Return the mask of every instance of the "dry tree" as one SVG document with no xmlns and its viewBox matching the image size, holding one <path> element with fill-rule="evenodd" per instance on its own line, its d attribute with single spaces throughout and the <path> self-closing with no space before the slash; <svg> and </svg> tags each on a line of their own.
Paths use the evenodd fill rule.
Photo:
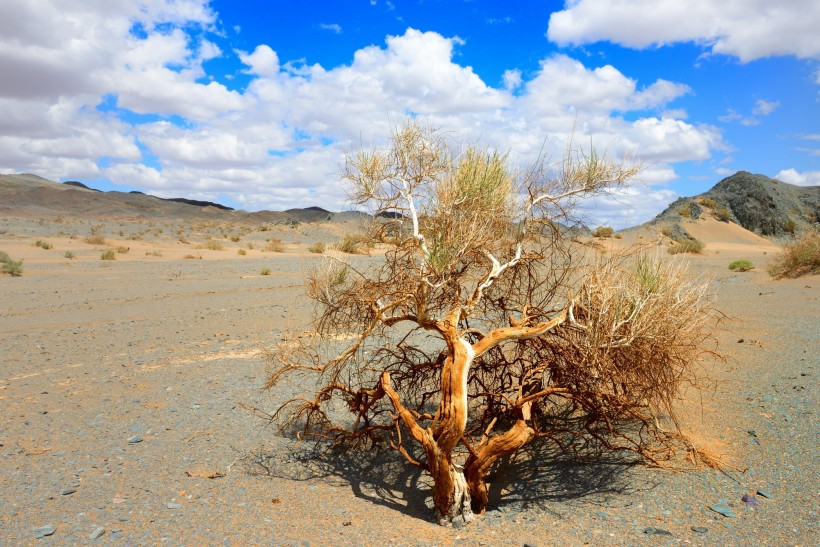
<svg viewBox="0 0 820 547">
<path fill-rule="evenodd" d="M 432 477 L 434 506 L 438 523 L 470 522 L 488 505 L 487 474 L 498 460 L 539 439 L 563 444 L 559 436 L 572 428 L 558 416 L 573 416 L 573 434 L 600 441 L 607 448 L 632 451 L 652 462 L 662 462 L 674 436 L 660 426 L 659 417 L 673 417 L 672 401 L 706 349 L 713 315 L 705 284 L 690 282 L 675 261 L 626 253 L 603 261 L 576 243 L 567 229 L 577 200 L 622 186 L 639 171 L 636 165 L 570 149 L 549 178 L 545 161 L 519 176 L 511 170 L 504 154 L 472 148 L 453 151 L 438 132 L 411 121 L 393 133 L 389 148 L 364 151 L 348 158 L 343 176 L 352 186 L 352 201 L 374 212 L 370 241 L 390 243 L 382 261 L 368 270 L 334 258 L 325 258 L 307 279 L 307 294 L 318 305 L 314 336 L 286 339 L 270 357 L 271 369 L 266 386 L 316 386 L 315 390 L 282 403 L 271 418 L 327 445 L 349 443 L 366 448 L 384 441 Z M 333 400 L 343 400 L 350 413 L 346 421 L 331 409 Z"/>
</svg>

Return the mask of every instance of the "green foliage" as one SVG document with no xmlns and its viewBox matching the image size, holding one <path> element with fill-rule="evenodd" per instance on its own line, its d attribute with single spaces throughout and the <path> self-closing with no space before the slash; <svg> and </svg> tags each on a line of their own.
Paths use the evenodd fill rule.
<svg viewBox="0 0 820 547">
<path fill-rule="evenodd" d="M 322 254 L 326 251 L 326 247 L 325 243 L 321 242 L 315 242 L 308 247 L 308 251 L 312 253 L 318 254 Z"/>
<path fill-rule="evenodd" d="M 701 205 L 708 208 L 713 209 L 717 206 L 717 202 L 714 199 L 706 197 L 702 197 L 699 201 L 700 205 Z"/>
<path fill-rule="evenodd" d="M 237 252 L 238 255 L 243 255 L 243 256 L 247 254 L 245 249 L 240 248 Z"/>
<path fill-rule="evenodd" d="M 13 276 L 20 276 L 22 272 L 22 268 L 23 264 L 22 260 L 18 261 L 12 260 L 8 254 L 0 250 L 0 272 Z"/>
<path fill-rule="evenodd" d="M 241 238 L 241 236 L 239 235 L 231 235 L 230 237 L 230 241 L 235 242 L 239 242 Z"/>
<path fill-rule="evenodd" d="M 49 243 L 45 241 L 41 240 L 37 240 L 35 244 L 34 245 L 45 250 L 49 250 L 54 246 Z"/>
<path fill-rule="evenodd" d="M 72 259 L 76 257 L 75 256 L 74 253 L 70 251 L 66 251 L 63 256 L 68 259 Z"/>
<path fill-rule="evenodd" d="M 116 252 L 120 254 L 126 254 L 129 252 L 130 248 L 131 247 L 123 246 L 119 246 L 116 248 Z"/>
<path fill-rule="evenodd" d="M 803 275 L 820 273 L 820 233 L 815 231 L 807 233 L 784 247 L 783 251 L 768 264 L 768 272 L 774 277 L 797 277 Z"/>
<path fill-rule="evenodd" d="M 750 270 L 754 268 L 754 266 L 752 262 L 748 260 L 736 260 L 729 264 L 728 268 L 733 271 L 745 272 Z"/>
<path fill-rule="evenodd" d="M 102 252 L 100 258 L 102 260 L 116 260 L 116 254 L 115 250 L 111 249 Z"/>
<path fill-rule="evenodd" d="M 688 204 L 678 208 L 677 211 L 678 215 L 684 218 L 692 218 L 691 210 Z"/>
<path fill-rule="evenodd" d="M 614 233 L 614 229 L 610 227 L 606 226 L 601 226 L 592 232 L 592 237 L 607 238 L 611 238 Z"/>
<path fill-rule="evenodd" d="M 260 273 L 260 275 L 264 276 L 268 276 L 272 273 L 271 272 L 270 268 L 263 268 Z"/>
<path fill-rule="evenodd" d="M 797 227 L 795 221 L 791 219 L 787 219 L 784 223 L 783 226 L 783 230 L 788 233 L 794 235 Z"/>
</svg>

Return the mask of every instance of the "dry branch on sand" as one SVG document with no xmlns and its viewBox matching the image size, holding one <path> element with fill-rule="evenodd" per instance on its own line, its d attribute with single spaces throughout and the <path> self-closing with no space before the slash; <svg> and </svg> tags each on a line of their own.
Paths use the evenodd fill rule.
<svg viewBox="0 0 820 547">
<path fill-rule="evenodd" d="M 307 293 L 319 305 L 315 336 L 287 339 L 272 353 L 268 389 L 294 379 L 302 386 L 318 385 L 316 392 L 288 400 L 271 417 L 286 427 L 295 425 L 327 446 L 348 443 L 364 448 L 385 442 L 432 476 L 434 509 L 440 524 L 473 520 L 488 504 L 487 476 L 495 462 L 535 441 L 554 442 L 569 451 L 563 439 L 595 440 L 608 449 L 632 451 L 657 464 L 668 457 L 677 439 L 672 403 L 705 348 L 714 316 L 705 283 L 690 282 L 678 262 L 622 253 L 604 260 L 576 245 L 559 222 L 567 223 L 577 200 L 624 184 L 639 168 L 571 149 L 557 167 L 558 177 L 549 178 L 544 161 L 519 177 L 509 169 L 504 155 L 470 148 L 454 155 L 437 132 L 412 122 L 394 133 L 389 150 L 363 151 L 348 160 L 344 177 L 353 184 L 353 202 L 371 207 L 376 215 L 370 241 L 391 243 L 380 266 L 364 270 L 339 259 L 327 259 L 308 277 Z M 353 420 L 339 420 L 331 405 L 337 399 L 344 400 Z M 660 418 L 671 418 L 671 433 L 659 427 Z"/>
</svg>

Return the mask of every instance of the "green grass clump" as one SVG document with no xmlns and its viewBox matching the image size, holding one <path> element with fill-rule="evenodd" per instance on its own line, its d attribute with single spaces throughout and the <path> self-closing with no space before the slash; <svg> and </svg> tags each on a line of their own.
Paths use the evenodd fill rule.
<svg viewBox="0 0 820 547">
<path fill-rule="evenodd" d="M 721 207 L 721 208 L 714 210 L 715 217 L 719 220 L 725 222 L 729 222 L 731 218 L 731 214 L 729 210 L 725 207 Z"/>
<path fill-rule="evenodd" d="M 270 268 L 263 268 L 260 273 L 260 275 L 265 276 L 267 276 L 271 274 L 271 272 Z"/>
<path fill-rule="evenodd" d="M 692 218 L 691 210 L 689 206 L 685 205 L 678 208 L 677 211 L 678 215 L 684 218 Z"/>
<path fill-rule="evenodd" d="M 45 241 L 41 240 L 37 240 L 35 244 L 34 245 L 45 250 L 49 250 L 49 249 L 53 248 L 53 245 Z"/>
<path fill-rule="evenodd" d="M 774 277 L 797 277 L 803 275 L 820 273 L 820 233 L 815 231 L 807 233 L 786 246 L 768 265 L 768 272 Z"/>
<path fill-rule="evenodd" d="M 360 237 L 353 234 L 346 234 L 340 242 L 335 245 L 336 249 L 344 253 L 351 254 L 368 254 L 369 249 L 365 245 Z"/>
<path fill-rule="evenodd" d="M 0 272 L 13 276 L 20 276 L 22 273 L 22 260 L 16 261 L 12 260 L 8 254 L 0 250 Z"/>
<path fill-rule="evenodd" d="M 308 251 L 312 253 L 318 254 L 322 254 L 325 252 L 326 248 L 325 243 L 321 242 L 315 242 L 308 247 Z"/>
<path fill-rule="evenodd" d="M 592 237 L 605 238 L 609 238 L 613 236 L 614 230 L 613 228 L 606 226 L 601 226 L 592 232 Z"/>
<path fill-rule="evenodd" d="M 668 253 L 673 255 L 685 253 L 700 254 L 706 245 L 701 241 L 695 238 L 691 239 L 678 238 L 674 240 L 674 242 L 668 249 Z"/>
<path fill-rule="evenodd" d="M 76 257 L 75 256 L 74 253 L 70 251 L 66 251 L 63 256 L 68 259 L 72 259 Z"/>
<path fill-rule="evenodd" d="M 116 254 L 115 250 L 111 249 L 102 252 L 100 258 L 102 260 L 116 260 Z"/>
<path fill-rule="evenodd" d="M 729 264 L 728 268 L 733 271 L 745 272 L 750 270 L 754 268 L 753 263 L 748 260 L 736 260 Z"/>
<path fill-rule="evenodd" d="M 237 252 L 238 255 L 243 255 L 243 256 L 247 254 L 245 249 L 240 248 Z"/>
</svg>

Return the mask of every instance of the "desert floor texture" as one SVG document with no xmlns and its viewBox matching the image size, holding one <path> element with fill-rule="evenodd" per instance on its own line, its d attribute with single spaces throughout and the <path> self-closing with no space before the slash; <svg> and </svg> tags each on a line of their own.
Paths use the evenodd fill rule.
<svg viewBox="0 0 820 547">
<path fill-rule="evenodd" d="M 723 471 L 694 467 L 682 459 L 677 471 L 651 469 L 608 457 L 576 461 L 546 450 L 528 455 L 543 462 L 537 467 L 515 459 L 496 473 L 489 510 L 476 524 L 460 529 L 442 528 L 430 522 L 428 479 L 389 453 L 372 462 L 353 453 L 306 463 L 299 458 L 300 442 L 283 437 L 245 407 L 270 408 L 287 394 L 262 392 L 266 352 L 283 332 L 306 327 L 312 307 L 303 295 L 302 272 L 318 256 L 305 250 L 332 228 L 302 225 L 244 235 L 237 243 L 223 237 L 224 250 L 196 248 L 209 234 L 218 237 L 218 228 L 142 221 L 0 218 L 0 249 L 25 263 L 22 277 L 0 276 L 0 545 L 54 544 L 189 545 L 735 545 L 818 545 L 817 367 L 820 342 L 820 278 L 773 281 L 765 272 L 765 263 L 779 248 L 739 227 L 703 222 L 686 228 L 707 244 L 705 255 L 686 257 L 694 274 L 713 277 L 719 307 L 727 316 L 717 335 L 728 361 L 710 366 L 708 388 L 688 394 L 683 427 L 727 464 Z M 758 266 L 747 273 L 730 272 L 726 265 L 743 257 Z M 263 252 L 266 236 L 283 239 L 285 253 Z M 100 260 L 102 250 L 125 247 L 112 262 Z M 92 232 L 105 236 L 104 246 L 83 241 Z M 757 507 L 748 506 L 740 497 L 759 491 Z M 727 518 L 709 507 L 726 505 L 736 516 Z M 364 263 L 380 260 L 377 253 L 352 259 Z M 36 240 L 47 241 L 53 248 L 35 247 Z"/>
</svg>

